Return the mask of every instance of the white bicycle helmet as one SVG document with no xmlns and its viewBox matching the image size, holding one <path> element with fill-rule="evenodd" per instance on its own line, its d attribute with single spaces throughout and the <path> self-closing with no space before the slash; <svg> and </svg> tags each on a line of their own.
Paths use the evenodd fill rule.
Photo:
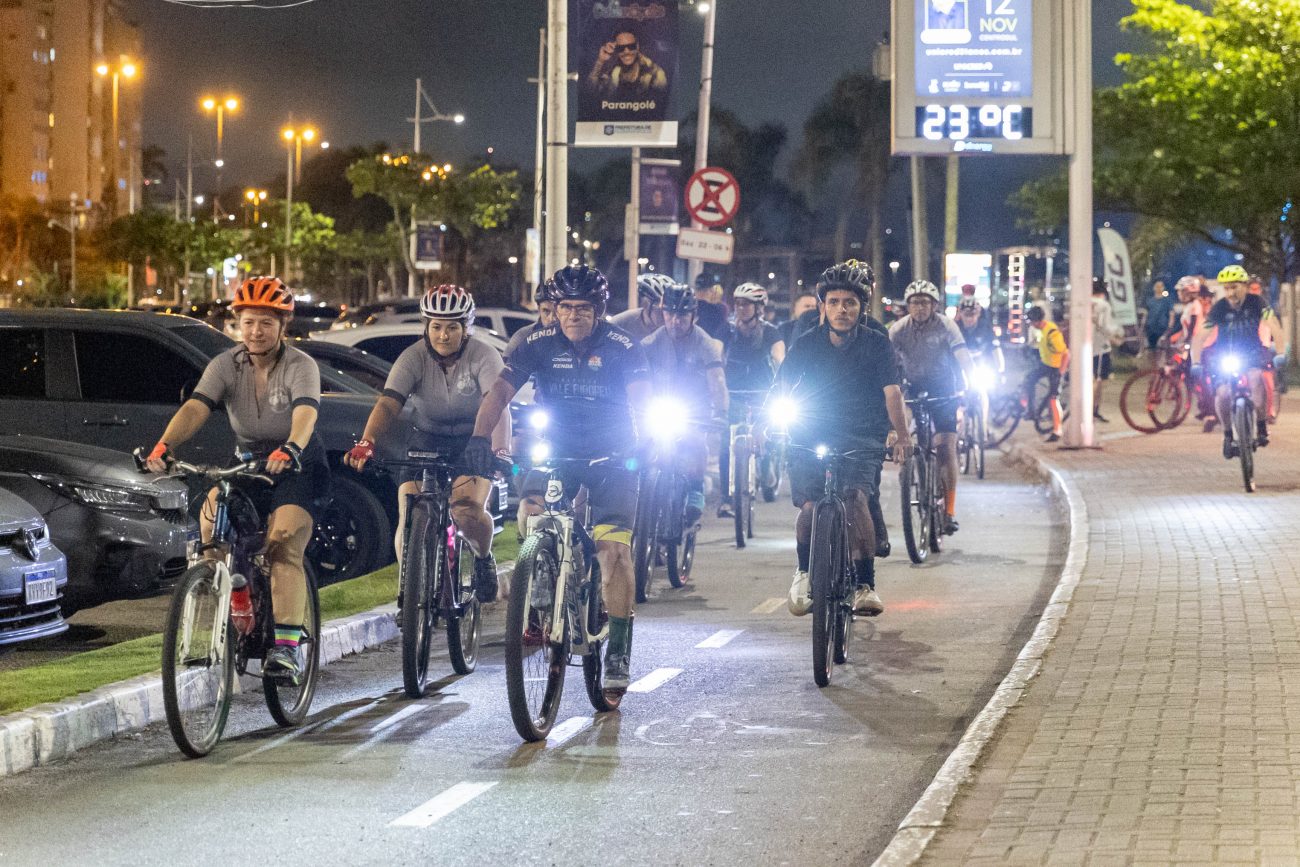
<svg viewBox="0 0 1300 867">
<path fill-rule="evenodd" d="M 745 282 L 735 288 L 733 295 L 734 300 L 747 300 L 759 305 L 765 305 L 768 300 L 768 294 L 766 289 L 756 283 L 750 282 Z"/>
<path fill-rule="evenodd" d="M 448 284 L 434 287 L 426 292 L 419 303 L 422 319 L 457 320 L 463 321 L 467 329 L 472 325 L 475 311 L 475 303 L 469 292 L 458 286 Z"/>
<path fill-rule="evenodd" d="M 982 306 L 978 300 L 972 296 L 966 296 L 961 299 L 958 305 L 958 310 L 961 311 L 972 310 L 979 311 Z"/>
<path fill-rule="evenodd" d="M 928 297 L 938 305 L 943 305 L 943 298 L 938 288 L 932 282 L 925 280 L 915 280 L 906 287 L 903 300 L 908 301 L 913 297 L 917 295 L 924 295 Z"/>
</svg>

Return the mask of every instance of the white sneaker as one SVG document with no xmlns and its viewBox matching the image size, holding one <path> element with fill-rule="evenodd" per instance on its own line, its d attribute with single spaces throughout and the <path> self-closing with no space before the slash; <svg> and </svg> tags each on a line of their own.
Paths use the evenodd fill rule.
<svg viewBox="0 0 1300 867">
<path fill-rule="evenodd" d="M 862 586 L 857 589 L 854 598 L 854 613 L 867 616 L 876 616 L 882 613 L 884 609 L 882 600 L 873 588 Z"/>
<path fill-rule="evenodd" d="M 812 607 L 811 590 L 809 576 L 806 571 L 795 570 L 792 583 L 788 594 L 787 605 L 789 611 L 795 616 L 803 616 L 808 614 Z"/>
</svg>

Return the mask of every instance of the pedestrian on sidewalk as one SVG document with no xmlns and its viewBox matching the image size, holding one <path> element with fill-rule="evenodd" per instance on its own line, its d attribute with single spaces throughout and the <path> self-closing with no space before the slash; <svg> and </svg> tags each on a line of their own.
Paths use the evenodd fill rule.
<svg viewBox="0 0 1300 867">
<path fill-rule="evenodd" d="M 1113 369 L 1111 353 L 1113 346 L 1122 343 L 1124 335 L 1123 328 L 1117 324 L 1109 298 L 1109 293 L 1104 278 L 1095 277 L 1093 283 L 1091 306 L 1094 351 L 1093 364 L 1094 388 L 1094 418 L 1103 423 L 1110 421 L 1100 412 L 1103 384 L 1112 377 Z"/>
<path fill-rule="evenodd" d="M 1058 442 L 1062 437 L 1062 410 L 1059 398 L 1061 379 L 1069 360 L 1069 351 L 1063 333 L 1057 324 L 1047 319 L 1042 307 L 1033 306 L 1026 313 L 1031 327 L 1038 331 L 1039 364 L 1028 373 L 1023 387 L 1025 407 L 1031 413 L 1037 409 L 1028 405 L 1033 398 L 1038 380 L 1046 376 L 1048 383 L 1048 402 L 1052 417 L 1053 429 L 1046 442 Z"/>
</svg>

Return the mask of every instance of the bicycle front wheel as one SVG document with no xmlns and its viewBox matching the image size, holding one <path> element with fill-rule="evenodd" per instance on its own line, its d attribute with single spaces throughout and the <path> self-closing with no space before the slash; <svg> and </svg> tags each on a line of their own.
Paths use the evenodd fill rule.
<svg viewBox="0 0 1300 867">
<path fill-rule="evenodd" d="M 969 475 L 973 466 L 973 454 L 974 420 L 971 412 L 968 410 L 963 413 L 962 430 L 957 445 L 961 475 Z"/>
<path fill-rule="evenodd" d="M 902 520 L 905 540 L 910 559 L 917 564 L 924 562 L 929 552 L 930 502 L 924 461 L 915 452 L 905 462 L 900 472 L 900 495 L 902 510 Z"/>
<path fill-rule="evenodd" d="M 272 717 L 281 727 L 292 727 L 301 724 L 308 712 L 314 696 L 319 675 L 321 623 L 319 601 L 313 566 L 305 564 L 307 594 L 299 650 L 302 667 L 298 685 L 263 676 L 262 680 L 264 696 Z"/>
<path fill-rule="evenodd" d="M 843 512 L 832 502 L 821 502 L 814 511 L 810 551 L 809 575 L 812 598 L 812 617 L 813 667 L 814 681 L 820 687 L 826 687 L 830 682 L 837 638 L 837 616 L 840 605 L 838 587 L 845 564 L 845 533 Z"/>
<path fill-rule="evenodd" d="M 514 726 L 522 738 L 531 742 L 544 740 L 553 725 L 560 704 L 568 662 L 567 641 L 552 642 L 550 634 L 556 605 L 555 593 L 560 572 L 560 566 L 554 536 L 543 532 L 528 536 L 520 550 L 512 578 L 504 644 L 508 701 Z"/>
<path fill-rule="evenodd" d="M 601 575 L 598 562 L 592 561 L 591 574 L 588 580 L 588 599 L 586 624 L 587 642 L 583 660 L 584 682 L 589 699 L 594 709 L 599 712 L 617 711 L 624 693 L 605 691 L 603 677 L 603 651 L 607 637 L 608 614 L 604 604 Z"/>
<path fill-rule="evenodd" d="M 405 694 L 413 699 L 421 697 L 427 684 L 429 663 L 437 602 L 434 596 L 440 549 L 437 538 L 439 531 L 425 501 L 415 501 L 408 509 L 404 555 L 401 568 L 402 605 L 401 613 L 403 680 Z"/>
<path fill-rule="evenodd" d="M 982 408 L 975 412 L 975 429 L 971 446 L 975 453 L 975 460 L 977 479 L 984 480 L 986 471 L 986 443 L 988 435 L 987 418 Z"/>
<path fill-rule="evenodd" d="M 174 590 L 163 635 L 162 677 L 164 705 L 169 728 L 175 743 L 184 754 L 192 758 L 205 757 L 219 741 L 227 720 L 233 687 L 234 659 L 236 636 L 229 620 L 230 579 L 225 564 L 213 561 L 202 561 L 189 568 L 182 576 Z"/>
<path fill-rule="evenodd" d="M 642 484 L 642 491 L 633 536 L 633 560 L 635 583 L 635 598 L 638 603 L 646 603 L 653 576 L 658 545 L 659 523 L 658 519 L 660 511 L 658 486 L 660 477 L 659 470 L 651 469 L 646 474 Z"/>
<path fill-rule="evenodd" d="M 745 529 L 747 539 L 754 539 L 753 519 L 756 496 L 756 487 L 758 479 L 758 463 L 755 455 L 751 449 L 747 469 L 748 483 L 745 493 Z"/>
<path fill-rule="evenodd" d="M 1240 396 L 1235 402 L 1232 416 L 1233 432 L 1236 440 L 1245 491 L 1249 493 L 1255 492 L 1254 471 L 1254 459 L 1256 427 L 1255 410 L 1252 401 Z"/>
<path fill-rule="evenodd" d="M 750 507 L 749 483 L 750 451 L 747 437 L 738 437 L 733 441 L 731 458 L 733 470 L 732 508 L 734 516 L 735 539 L 737 549 L 743 549 L 746 545 L 746 516 Z"/>
<path fill-rule="evenodd" d="M 458 675 L 466 675 L 475 671 L 481 636 L 481 604 L 473 589 L 474 569 L 474 554 L 464 539 L 458 537 L 455 549 L 444 551 L 449 556 L 443 569 L 451 583 L 451 595 L 454 604 L 445 611 L 448 649 L 453 669 Z"/>
</svg>

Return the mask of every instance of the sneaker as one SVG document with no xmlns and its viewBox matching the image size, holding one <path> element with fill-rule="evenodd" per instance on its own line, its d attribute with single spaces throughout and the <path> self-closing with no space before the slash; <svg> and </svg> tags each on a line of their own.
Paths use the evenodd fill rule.
<svg viewBox="0 0 1300 867">
<path fill-rule="evenodd" d="M 475 595 L 481 603 L 487 603 L 494 602 L 498 596 L 499 588 L 496 563 L 493 555 L 489 553 L 486 557 L 475 557 L 473 583 Z"/>
<path fill-rule="evenodd" d="M 807 571 L 796 570 L 793 579 L 788 595 L 787 606 L 790 613 L 796 616 L 804 616 L 810 612 L 812 605 L 810 579 Z"/>
<path fill-rule="evenodd" d="M 1054 443 L 1060 441 L 1061 437 L 1058 433 L 1053 432 L 1046 438 L 1046 442 L 1050 443 Z"/>
<path fill-rule="evenodd" d="M 1238 456 L 1238 450 L 1231 434 L 1225 434 L 1223 442 L 1223 455 L 1225 459 L 1231 459 Z"/>
<path fill-rule="evenodd" d="M 863 585 L 856 590 L 854 598 L 854 613 L 867 616 L 876 616 L 882 613 L 884 609 L 883 602 L 873 587 Z"/>
<path fill-rule="evenodd" d="M 889 557 L 892 549 L 890 541 L 887 538 L 882 540 L 878 540 L 875 555 L 876 558 L 885 558 Z"/>
<path fill-rule="evenodd" d="M 733 518 L 734 515 L 731 509 L 731 503 L 727 500 L 723 500 L 719 505 L 717 510 L 716 517 L 720 519 L 729 518 Z"/>
<path fill-rule="evenodd" d="M 1269 444 L 1269 437 L 1267 424 L 1263 421 L 1258 421 L 1257 427 L 1256 447 L 1262 448 Z"/>
<path fill-rule="evenodd" d="M 604 666 L 603 688 L 607 691 L 622 694 L 628 688 L 630 681 L 630 659 L 627 653 L 615 654 L 607 647 Z"/>
<path fill-rule="evenodd" d="M 943 531 L 944 535 L 953 535 L 959 530 L 959 524 L 953 515 L 946 515 L 944 520 Z"/>
<path fill-rule="evenodd" d="M 277 645 L 267 654 L 263 664 L 263 675 L 275 681 L 288 683 L 298 687 L 302 671 L 299 651 L 297 646 L 283 645 Z"/>
<path fill-rule="evenodd" d="M 705 499 L 702 491 L 692 491 L 687 494 L 684 512 L 684 520 L 687 527 L 692 527 L 699 521 L 702 516 L 705 506 Z"/>
<path fill-rule="evenodd" d="M 1218 423 L 1218 418 L 1212 415 L 1207 417 L 1203 425 L 1203 432 L 1208 433 L 1212 432 Z"/>
</svg>

